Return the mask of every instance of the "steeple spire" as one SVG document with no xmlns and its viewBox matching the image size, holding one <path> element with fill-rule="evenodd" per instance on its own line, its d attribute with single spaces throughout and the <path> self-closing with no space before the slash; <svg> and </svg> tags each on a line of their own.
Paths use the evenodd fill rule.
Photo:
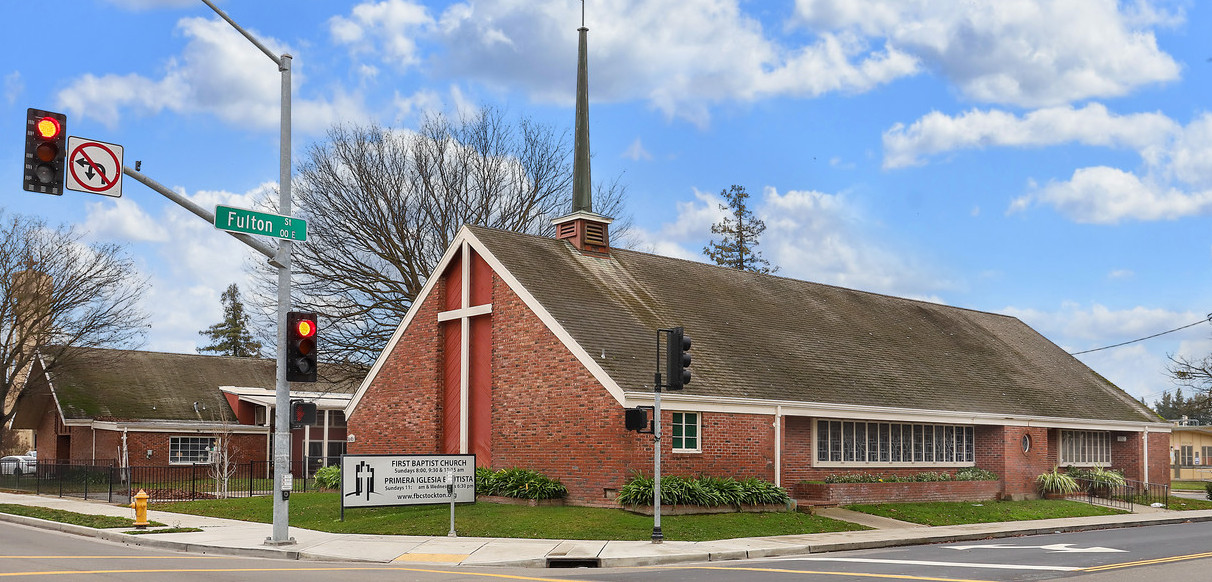
<svg viewBox="0 0 1212 582">
<path fill-rule="evenodd" d="M 574 159 L 573 202 L 572 209 L 574 213 L 579 211 L 592 212 L 589 127 L 588 116 L 587 29 L 584 25 L 584 4 L 582 0 L 582 25 L 579 30 L 576 107 L 574 142 Z"/>
<path fill-rule="evenodd" d="M 556 228 L 556 238 L 567 241 L 575 248 L 586 254 L 608 257 L 610 252 L 608 227 L 613 219 L 594 213 L 592 208 L 588 108 L 587 35 L 588 29 L 584 25 L 584 0 L 582 0 L 582 24 L 579 30 L 576 108 L 574 140 L 573 192 L 571 213 L 551 221 Z"/>
</svg>

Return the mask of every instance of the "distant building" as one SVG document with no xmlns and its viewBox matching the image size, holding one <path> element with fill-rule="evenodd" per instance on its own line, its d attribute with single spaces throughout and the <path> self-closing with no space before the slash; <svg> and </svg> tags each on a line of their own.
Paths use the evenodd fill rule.
<svg viewBox="0 0 1212 582">
<path fill-rule="evenodd" d="M 275 360 L 74 347 L 63 355 L 71 358 L 49 375 L 43 371 L 51 366 L 43 359 L 36 360 L 27 385 L 18 401 L 14 427 L 33 430 L 40 463 L 71 462 L 135 466 L 207 463 L 218 438 L 229 435 L 236 463 L 272 460 Z M 346 440 L 343 408 L 347 405 L 353 385 L 323 383 L 295 385 L 306 389 L 292 392 L 292 397 L 317 402 L 318 423 L 292 431 L 293 474 L 301 475 L 338 460 Z"/>
</svg>

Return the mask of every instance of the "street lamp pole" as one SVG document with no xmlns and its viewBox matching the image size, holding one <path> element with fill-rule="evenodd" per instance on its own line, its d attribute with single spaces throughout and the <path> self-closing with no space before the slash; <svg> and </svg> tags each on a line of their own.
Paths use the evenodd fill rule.
<svg viewBox="0 0 1212 582">
<path fill-rule="evenodd" d="M 278 270 L 277 347 L 276 360 L 274 456 L 273 528 L 271 537 L 266 539 L 266 545 L 283 545 L 296 543 L 289 535 L 289 506 L 285 490 L 279 493 L 279 488 L 285 489 L 290 471 L 291 446 L 289 428 L 289 408 L 290 394 L 285 372 L 286 320 L 290 305 L 292 241 L 280 240 L 276 257 L 270 261 Z M 209 0 L 201 0 L 265 54 L 278 66 L 281 76 L 280 185 L 279 213 L 291 217 L 291 70 L 292 56 L 288 54 L 276 55 Z"/>
</svg>

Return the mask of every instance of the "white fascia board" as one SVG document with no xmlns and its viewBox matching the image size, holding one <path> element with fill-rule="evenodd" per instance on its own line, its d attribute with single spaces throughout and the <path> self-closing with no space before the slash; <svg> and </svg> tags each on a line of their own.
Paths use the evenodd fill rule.
<svg viewBox="0 0 1212 582">
<path fill-rule="evenodd" d="M 623 390 L 597 362 L 545 308 L 474 235 L 465 230 L 467 240 L 480 256 L 490 267 L 574 356 L 578 361 L 610 394 L 620 404 L 625 404 L 626 398 Z"/>
<path fill-rule="evenodd" d="M 792 401 L 768 401 L 739 398 L 699 396 L 662 392 L 662 409 L 691 411 L 811 417 L 898 422 L 1011 426 L 1140 432 L 1171 432 L 1171 424 L 1163 422 L 1140 422 L 1037 416 L 1028 416 L 954 411 L 926 410 L 827 403 L 811 403 Z M 623 407 L 652 406 L 653 392 L 626 392 Z"/>
<path fill-rule="evenodd" d="M 344 408 L 346 418 L 350 418 L 356 409 L 366 391 L 396 347 L 401 337 L 405 333 L 416 314 L 436 285 L 439 278 L 437 274 L 444 272 L 447 267 L 462 246 L 463 239 L 470 236 L 469 230 L 464 225 L 448 247 L 445 253 L 429 276 L 424 286 L 414 299 L 404 318 L 376 359 L 367 375 L 352 396 L 351 400 Z"/>
<path fill-rule="evenodd" d="M 85 425 L 98 430 L 146 432 L 203 433 L 207 434 L 221 432 L 236 434 L 259 434 L 263 435 L 268 433 L 266 426 L 213 423 L 201 423 L 185 421 L 136 421 L 130 422 L 108 421 L 93 421 Z"/>
</svg>

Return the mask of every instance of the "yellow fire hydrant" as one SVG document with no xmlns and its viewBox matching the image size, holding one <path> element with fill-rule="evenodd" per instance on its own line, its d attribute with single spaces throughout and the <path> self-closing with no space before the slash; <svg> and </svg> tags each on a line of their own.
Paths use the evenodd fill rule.
<svg viewBox="0 0 1212 582">
<path fill-rule="evenodd" d="M 135 511 L 135 522 L 132 524 L 138 529 L 146 529 L 149 525 L 147 513 L 149 495 L 144 490 L 140 489 L 137 494 L 133 497 L 134 501 L 130 505 Z"/>
</svg>

